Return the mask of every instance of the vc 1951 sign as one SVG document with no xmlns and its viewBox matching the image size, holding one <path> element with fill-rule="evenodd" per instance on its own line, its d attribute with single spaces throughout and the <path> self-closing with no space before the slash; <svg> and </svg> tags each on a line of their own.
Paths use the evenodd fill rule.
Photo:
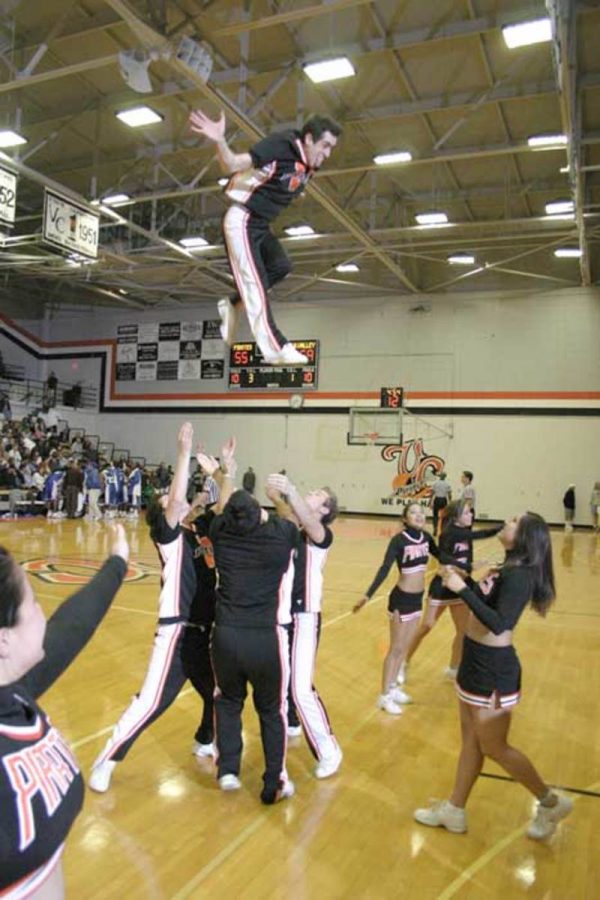
<svg viewBox="0 0 600 900">
<path fill-rule="evenodd" d="M 45 241 L 55 246 L 94 259 L 98 256 L 99 215 L 94 214 L 47 189 L 45 193 L 43 237 Z"/>
</svg>

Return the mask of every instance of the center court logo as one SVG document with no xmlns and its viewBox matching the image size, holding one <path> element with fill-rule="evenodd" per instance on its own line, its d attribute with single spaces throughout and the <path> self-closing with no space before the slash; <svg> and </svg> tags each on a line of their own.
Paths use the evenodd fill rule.
<svg viewBox="0 0 600 900">
<path fill-rule="evenodd" d="M 387 445 L 381 450 L 381 458 L 389 463 L 397 458 L 397 473 L 392 481 L 392 493 L 387 497 L 381 499 L 381 506 L 401 505 L 408 501 L 416 500 L 420 501 L 429 499 L 432 493 L 431 482 L 444 470 L 445 462 L 440 456 L 428 454 L 424 448 L 424 443 L 422 438 L 406 441 L 401 445 Z"/>
<path fill-rule="evenodd" d="M 21 563 L 23 570 L 27 573 L 34 576 L 47 583 L 66 585 L 86 585 L 102 566 L 103 561 L 89 560 L 69 556 L 58 559 L 40 558 L 28 560 Z M 134 583 L 159 574 L 157 568 L 130 560 L 123 583 Z"/>
</svg>

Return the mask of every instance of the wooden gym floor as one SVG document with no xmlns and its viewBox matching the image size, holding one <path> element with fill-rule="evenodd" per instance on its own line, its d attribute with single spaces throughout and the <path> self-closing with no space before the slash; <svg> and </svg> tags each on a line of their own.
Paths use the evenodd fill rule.
<svg viewBox="0 0 600 900">
<path fill-rule="evenodd" d="M 543 900 L 592 900 L 600 896 L 600 857 L 594 853 L 594 836 L 600 833 L 600 718 L 597 713 L 600 690 L 600 535 L 553 533 L 558 589 L 558 603 L 545 621 L 528 611 L 519 625 L 516 642 L 524 669 L 523 699 L 514 714 L 512 742 L 526 750 L 548 781 L 572 791 L 576 809 L 548 844 L 537 844 L 523 835 L 533 803 L 525 791 L 487 761 L 469 804 L 469 834 L 461 836 L 419 826 L 411 819 L 414 807 L 448 795 L 459 747 L 457 704 L 452 685 L 443 678 L 453 628 L 447 613 L 423 644 L 411 668 L 409 689 L 416 702 L 397 720 L 376 709 L 381 663 L 387 647 L 385 600 L 392 578 L 358 616 L 349 611 L 376 571 L 395 526 L 392 520 L 342 519 L 335 525 L 336 539 L 327 567 L 324 624 L 316 679 L 345 755 L 340 774 L 319 783 L 311 774 L 314 764 L 303 738 L 290 741 L 288 767 L 298 795 L 270 809 L 258 803 L 262 758 L 256 717 L 249 699 L 245 716 L 242 791 L 225 795 L 217 789 L 211 761 L 197 761 L 190 752 L 201 701 L 188 685 L 170 710 L 144 734 L 115 773 L 110 791 L 102 796 L 87 790 L 84 808 L 68 841 L 64 864 L 69 898 L 135 899 L 139 898 L 294 898 L 415 898 L 419 900 L 539 898 Z M 127 525 L 138 578 L 123 585 L 95 639 L 42 701 L 54 723 L 72 744 L 85 776 L 114 723 L 142 682 L 152 642 L 159 583 L 157 559 L 143 523 Z M 30 563 L 32 583 L 47 614 L 76 587 L 47 579 L 77 580 L 106 555 L 106 531 L 103 524 L 35 519 L 0 523 L 0 541 L 21 560 L 49 560 L 50 564 Z M 500 545 L 493 539 L 477 546 L 479 557 L 500 556 Z"/>
</svg>

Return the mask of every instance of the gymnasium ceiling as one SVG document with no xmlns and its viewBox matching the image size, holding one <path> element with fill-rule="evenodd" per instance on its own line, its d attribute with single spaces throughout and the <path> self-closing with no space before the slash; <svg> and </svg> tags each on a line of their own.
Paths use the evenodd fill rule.
<svg viewBox="0 0 600 900">
<path fill-rule="evenodd" d="M 17 304 L 24 314 L 35 308 L 95 304 L 145 308 L 187 307 L 229 292 L 231 286 L 219 228 L 224 205 L 212 146 L 189 133 L 186 118 L 196 106 L 216 115 L 224 107 L 233 149 L 247 149 L 259 134 L 300 124 L 311 111 L 334 116 L 345 128 L 339 145 L 303 199 L 295 203 L 276 223 L 295 269 L 276 295 L 281 302 L 372 298 L 435 292 L 548 289 L 599 283 L 600 271 L 600 3 L 586 0 L 309 0 L 3 0 L 0 36 L 0 128 L 12 128 L 28 140 L 22 147 L 4 150 L 19 175 L 16 225 L 0 250 L 0 300 Z M 40 241 L 45 183 L 87 202 L 121 191 L 133 198 L 128 205 L 102 210 L 99 261 L 75 267 Z M 555 40 L 509 51 L 500 26 L 549 15 L 555 23 Z M 153 52 L 150 93 L 135 93 L 121 77 L 117 53 L 135 48 Z M 356 76 L 318 85 L 306 78 L 304 63 L 346 54 L 355 66 Z M 209 51 L 214 67 L 207 83 L 172 52 L 186 35 Z M 115 113 L 140 104 L 149 106 L 162 116 L 160 123 L 135 129 L 120 123 Z M 526 139 L 540 133 L 566 133 L 568 147 L 533 152 Z M 548 219 L 544 213 L 547 202 L 571 199 L 575 204 L 574 219 Z M 435 228 L 419 228 L 414 215 L 431 210 L 445 211 L 451 224 Z M 395 150 L 410 151 L 410 163 L 375 166 L 373 156 Z M 318 235 L 303 239 L 285 238 L 283 227 L 309 223 Z M 198 234 L 210 242 L 207 250 L 186 252 L 177 241 Z M 453 266 L 446 258 L 458 251 L 475 255 L 473 266 Z M 582 259 L 555 259 L 556 247 L 581 247 Z M 336 265 L 356 261 L 358 273 L 338 273 Z"/>
</svg>

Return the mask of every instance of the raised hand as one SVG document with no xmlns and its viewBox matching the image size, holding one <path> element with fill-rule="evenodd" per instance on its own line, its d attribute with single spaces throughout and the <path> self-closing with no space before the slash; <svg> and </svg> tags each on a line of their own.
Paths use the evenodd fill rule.
<svg viewBox="0 0 600 900">
<path fill-rule="evenodd" d="M 109 534 L 111 541 L 111 546 L 110 555 L 119 555 L 127 564 L 129 557 L 129 546 L 125 530 L 122 524 L 116 524 L 112 525 L 109 525 Z"/>
<path fill-rule="evenodd" d="M 237 463 L 235 459 L 236 441 L 236 437 L 231 437 L 222 445 L 221 452 L 225 468 L 228 474 L 234 477 L 237 470 Z"/>
<path fill-rule="evenodd" d="M 293 487 L 292 483 L 287 476 L 276 473 L 268 476 L 267 481 L 267 486 L 285 495 L 289 494 Z"/>
<path fill-rule="evenodd" d="M 355 613 L 359 612 L 367 603 L 369 598 L 365 595 L 355 603 L 351 612 Z"/>
<path fill-rule="evenodd" d="M 219 467 L 219 463 L 216 458 L 198 450 L 196 456 L 197 461 L 202 470 L 209 476 L 213 476 Z"/>
<path fill-rule="evenodd" d="M 193 132 L 201 135 L 216 143 L 224 138 L 226 122 L 223 110 L 218 120 L 214 121 L 209 118 L 200 110 L 195 110 L 190 114 L 189 119 L 190 128 Z"/>
<path fill-rule="evenodd" d="M 178 446 L 178 452 L 182 455 L 190 456 L 192 451 L 193 435 L 193 428 L 190 422 L 184 422 L 180 429 L 177 440 Z"/>
</svg>

